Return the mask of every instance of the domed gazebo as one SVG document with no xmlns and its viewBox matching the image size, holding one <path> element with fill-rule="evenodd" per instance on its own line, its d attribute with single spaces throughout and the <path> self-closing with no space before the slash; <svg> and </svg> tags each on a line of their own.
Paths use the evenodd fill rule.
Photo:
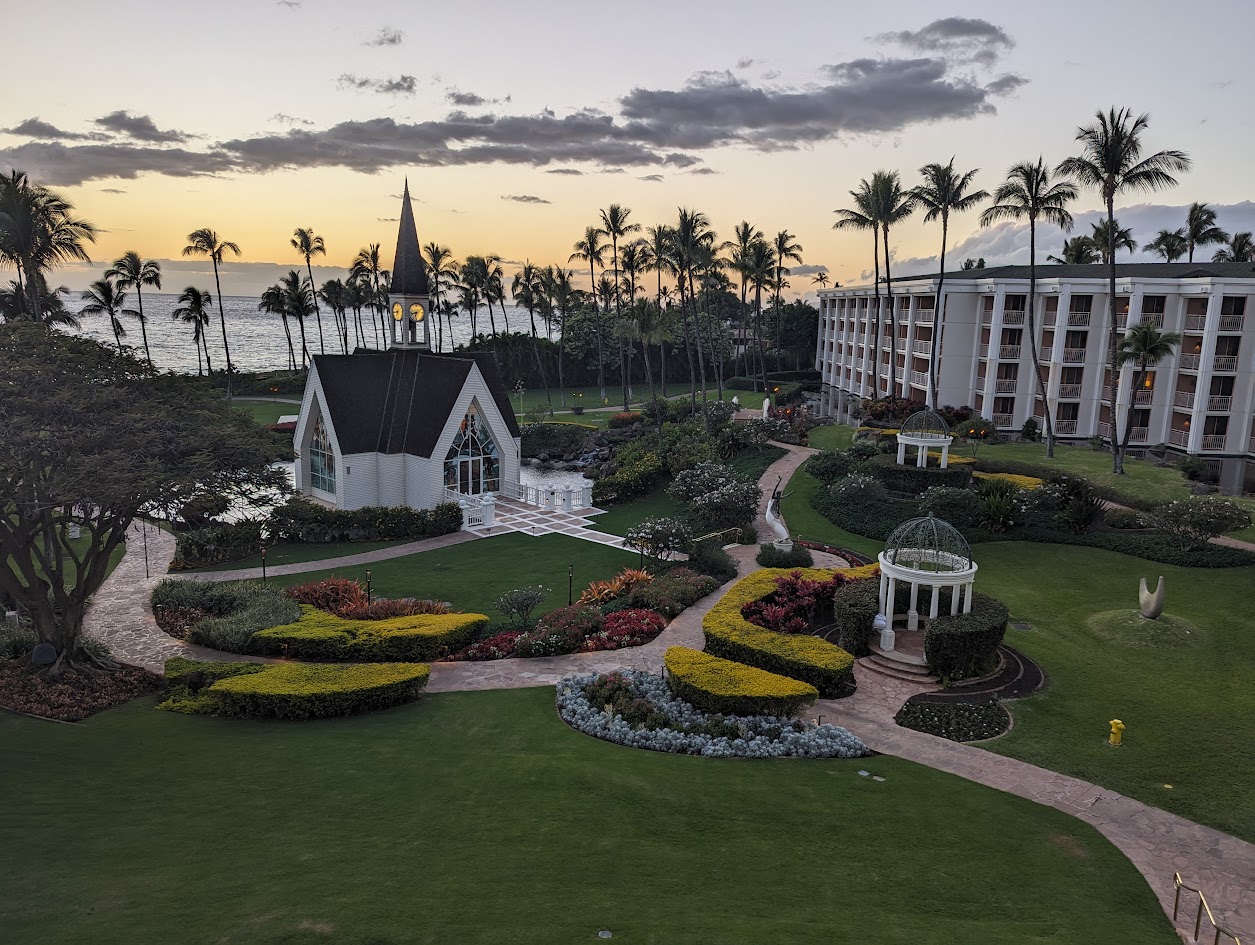
<svg viewBox="0 0 1255 945">
<path fill-rule="evenodd" d="M 968 543 L 958 530 L 948 523 L 931 515 L 908 520 L 894 530 L 878 558 L 881 574 L 879 605 L 880 613 L 886 616 L 887 628 L 892 629 L 896 618 L 904 618 L 909 631 L 919 630 L 918 595 L 921 584 L 932 588 L 929 618 L 934 620 L 938 615 L 941 588 L 951 588 L 950 614 L 959 614 L 961 594 L 963 598 L 962 611 L 969 614 L 972 606 L 972 590 L 977 567 L 973 561 Z M 909 609 L 905 615 L 892 614 L 898 581 L 909 582 L 911 586 Z"/>
<path fill-rule="evenodd" d="M 914 413 L 903 422 L 897 438 L 898 445 L 897 464 L 906 465 L 906 449 L 908 445 L 916 447 L 916 466 L 924 468 L 927 464 L 928 449 L 939 448 L 941 452 L 940 464 L 941 468 L 948 468 L 948 452 L 953 438 L 945 421 L 934 410 L 926 409 Z"/>
</svg>

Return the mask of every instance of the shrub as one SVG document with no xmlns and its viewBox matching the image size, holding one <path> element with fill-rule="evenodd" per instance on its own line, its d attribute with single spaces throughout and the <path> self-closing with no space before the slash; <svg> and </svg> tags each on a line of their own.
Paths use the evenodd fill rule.
<svg viewBox="0 0 1255 945">
<path fill-rule="evenodd" d="M 919 505 L 921 510 L 958 527 L 977 525 L 981 517 L 981 498 L 974 490 L 941 486 L 934 486 L 926 490 L 920 497 Z"/>
<path fill-rule="evenodd" d="M 520 446 L 522 458 L 535 458 L 541 455 L 547 455 L 553 457 L 563 457 L 577 450 L 589 434 L 596 432 L 596 427 L 575 423 L 544 422 L 524 425 L 521 429 Z"/>
<path fill-rule="evenodd" d="M 202 664 L 196 668 L 179 667 L 171 678 L 181 683 L 159 708 L 243 717 L 304 719 L 340 716 L 389 707 L 414 700 L 427 681 L 430 669 L 427 665 L 410 663 L 359 664 L 342 666 L 282 663 L 265 665 L 237 664 L 226 670 L 222 664 Z M 205 687 L 194 691 L 187 685 L 198 673 L 213 680 Z"/>
<path fill-rule="evenodd" d="M 367 604 L 345 608 L 338 615 L 351 620 L 384 620 L 393 618 L 429 614 L 434 615 L 449 614 L 457 612 L 447 603 L 433 600 L 409 598 L 377 599 Z"/>
<path fill-rule="evenodd" d="M 1005 490 L 994 490 L 980 495 L 980 514 L 979 523 L 981 527 L 992 533 L 1001 533 L 1016 523 L 1017 504 L 1013 493 Z"/>
<path fill-rule="evenodd" d="M 685 551 L 691 543 L 693 536 L 687 524 L 678 518 L 670 517 L 653 517 L 645 519 L 628 531 L 623 542 L 625 547 L 643 552 L 647 556 L 660 561 L 669 559 L 674 555 Z"/>
<path fill-rule="evenodd" d="M 251 649 L 256 652 L 298 659 L 337 661 L 422 661 L 441 658 L 449 652 L 467 646 L 487 624 L 487 617 L 481 614 L 423 614 L 383 620 L 349 620 L 303 604 L 300 620 L 259 631 L 252 636 Z"/>
<path fill-rule="evenodd" d="M 11 624 L 7 621 L 0 622 L 0 659 L 5 660 L 18 658 L 35 647 L 39 641 L 32 625 L 25 623 Z"/>
<path fill-rule="evenodd" d="M 448 659 L 452 661 L 487 661 L 513 657 L 516 652 L 518 639 L 526 631 L 514 630 L 492 635 L 450 655 Z"/>
<path fill-rule="evenodd" d="M 233 524 L 216 525 L 181 533 L 177 536 L 175 557 L 170 566 L 171 570 L 184 570 L 203 567 L 244 559 L 256 554 L 262 543 L 262 527 L 259 521 L 246 520 Z"/>
<path fill-rule="evenodd" d="M 1066 500 L 1060 512 L 1059 518 L 1069 530 L 1077 534 L 1086 534 L 1103 523 L 1106 507 L 1106 502 L 1094 493 L 1089 482 L 1081 479 L 1071 481 Z"/>
<path fill-rule="evenodd" d="M 495 605 L 496 609 L 505 616 L 509 622 L 521 629 L 527 629 L 531 623 L 531 614 L 548 596 L 549 590 L 541 585 L 513 589 L 499 597 Z"/>
<path fill-rule="evenodd" d="M 627 594 L 626 601 L 629 607 L 656 611 L 670 620 L 690 606 L 716 589 L 719 585 L 714 579 L 697 573 L 685 567 L 676 567 L 659 576 L 650 584 L 638 584 Z"/>
<path fill-rule="evenodd" d="M 979 482 L 1004 481 L 1024 490 L 1035 490 L 1040 488 L 1045 480 L 1037 477 L 1010 473 L 993 473 L 977 471 L 973 473 L 973 478 Z"/>
<path fill-rule="evenodd" d="M 737 714 L 763 714 L 787 717 L 813 704 L 819 694 L 814 687 L 796 680 L 685 647 L 672 647 L 667 650 L 664 658 L 671 690 L 678 697 L 704 711 Z"/>
<path fill-rule="evenodd" d="M 404 506 L 390 507 L 366 507 L 350 511 L 331 509 L 295 497 L 271 512 L 267 522 L 272 541 L 307 543 L 419 540 L 459 531 L 462 526 L 462 510 L 456 503 L 443 503 L 431 509 L 416 509 Z"/>
<path fill-rule="evenodd" d="M 834 497 L 848 501 L 885 501 L 889 498 L 886 488 L 879 480 L 867 475 L 855 474 L 839 480 L 829 487 L 828 494 Z"/>
<path fill-rule="evenodd" d="M 520 636 L 516 642 L 516 654 L 522 657 L 534 657 L 562 655 L 577 652 L 588 637 L 600 631 L 604 624 L 604 619 L 599 609 L 588 604 L 576 604 L 552 611 L 542 617 L 536 628 Z"/>
<path fill-rule="evenodd" d="M 599 504 L 627 501 L 650 492 L 664 473 L 664 464 L 658 452 L 650 447 L 646 439 L 641 438 L 619 448 L 615 455 L 616 470 L 611 474 L 595 480 L 593 486 L 593 501 Z"/>
<path fill-rule="evenodd" d="M 920 514 L 919 506 L 914 503 L 883 500 L 850 500 L 834 491 L 816 493 L 811 500 L 812 507 L 830 521 L 844 529 L 856 534 L 885 541 L 898 525 Z"/>
<path fill-rule="evenodd" d="M 1121 530 L 1128 530 L 1143 529 L 1149 527 L 1145 515 L 1133 509 L 1110 508 L 1105 511 L 1104 522 L 1110 528 Z"/>
<path fill-rule="evenodd" d="M 879 583 L 873 580 L 851 581 L 836 589 L 832 603 L 833 617 L 841 647 L 855 656 L 865 656 L 870 654 L 870 644 L 875 633 L 873 626 L 874 619 L 879 612 Z"/>
<path fill-rule="evenodd" d="M 1036 419 L 1029 417 L 1022 426 L 1021 431 L 1021 435 L 1026 441 L 1034 442 L 1038 439 L 1039 431 L 1038 425 Z"/>
<path fill-rule="evenodd" d="M 930 670 L 944 681 L 961 680 L 987 672 L 991 667 L 996 649 L 1003 639 L 1009 618 L 1008 608 L 997 599 L 974 592 L 971 612 L 954 615 L 944 614 L 928 621 L 924 630 L 925 659 Z"/>
<path fill-rule="evenodd" d="M 1246 527 L 1251 524 L 1251 514 L 1229 498 L 1208 497 L 1176 500 L 1159 507 L 1150 516 L 1152 523 L 1175 542 L 1181 550 L 1191 550 L 1200 548 L 1208 543 L 1210 539 L 1226 532 Z"/>
<path fill-rule="evenodd" d="M 332 577 L 324 580 L 291 586 L 286 589 L 287 596 L 298 603 L 309 605 L 330 613 L 339 614 L 347 609 L 365 607 L 368 602 L 366 591 L 360 583 L 353 579 Z"/>
<path fill-rule="evenodd" d="M 709 576 L 721 584 L 731 580 L 737 576 L 737 564 L 723 547 L 710 540 L 693 545 L 688 555 L 687 564 L 689 568 L 699 573 Z"/>
<path fill-rule="evenodd" d="M 634 411 L 621 411 L 611 415 L 608 422 L 609 429 L 617 429 L 630 427 L 641 421 L 642 417 L 641 413 Z"/>
<path fill-rule="evenodd" d="M 300 618 L 300 607 L 278 588 L 249 582 L 205 582 L 165 579 L 154 588 L 151 598 L 156 621 L 162 629 L 180 635 L 192 643 L 230 652 L 246 652 L 252 636 L 261 629 Z M 190 613 L 196 616 L 189 622 L 180 618 Z"/>
<path fill-rule="evenodd" d="M 806 471 L 813 477 L 821 482 L 829 485 L 850 474 L 861 464 L 860 460 L 851 455 L 848 451 L 834 450 L 825 450 L 811 457 L 806 463 Z"/>
<path fill-rule="evenodd" d="M 584 640 L 579 649 L 583 652 L 595 652 L 642 645 L 654 639 L 667 625 L 666 619 L 654 611 L 642 609 L 624 609 L 606 615 L 601 629 L 591 632 Z"/>
<path fill-rule="evenodd" d="M 647 584 L 653 582 L 653 577 L 648 571 L 628 568 L 608 580 L 596 580 L 590 583 L 578 600 L 579 604 L 603 603 L 622 596 L 638 585 Z"/>
<path fill-rule="evenodd" d="M 880 454 L 867 461 L 867 472 L 880 481 L 891 491 L 919 495 L 932 486 L 946 486 L 960 488 L 968 485 L 972 473 L 971 466 L 959 465 L 943 469 L 938 466 L 928 466 L 921 468 L 911 465 L 898 465 L 894 454 Z"/>
<path fill-rule="evenodd" d="M 881 452 L 878 445 L 873 441 L 866 439 L 856 439 L 845 452 L 857 462 L 864 462 L 876 456 L 880 455 Z"/>
<path fill-rule="evenodd" d="M 742 479 L 728 466 L 715 463 L 703 463 L 679 474 L 667 491 L 671 495 L 686 503 L 690 510 L 713 529 L 740 528 L 754 520 L 762 493 L 758 485 Z"/>
<path fill-rule="evenodd" d="M 813 557 L 808 549 L 799 544 L 795 543 L 789 551 L 783 551 L 774 544 L 769 543 L 761 545 L 756 560 L 760 567 L 777 569 L 788 568 L 811 568 L 813 564 Z"/>
</svg>

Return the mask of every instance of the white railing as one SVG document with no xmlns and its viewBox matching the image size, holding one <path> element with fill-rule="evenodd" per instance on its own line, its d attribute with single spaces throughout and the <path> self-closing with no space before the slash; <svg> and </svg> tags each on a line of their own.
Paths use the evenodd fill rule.
<svg viewBox="0 0 1255 945">
<path fill-rule="evenodd" d="M 1008 428 L 1014 426 L 1013 418 L 1012 414 L 996 413 L 992 415 L 992 419 L 996 427 L 1003 428 Z"/>
<path fill-rule="evenodd" d="M 1104 437 L 1110 437 L 1110 426 L 1109 422 L 1101 421 L 1097 425 L 1097 435 Z"/>
<path fill-rule="evenodd" d="M 1065 348 L 1063 352 L 1063 363 L 1083 363 L 1085 360 L 1085 354 L 1086 352 L 1084 348 Z"/>
<path fill-rule="evenodd" d="M 1082 395 L 1082 384 L 1061 384 L 1059 390 L 1059 397 L 1062 399 L 1080 399 Z"/>
<path fill-rule="evenodd" d="M 463 529 L 492 525 L 492 502 L 485 503 L 485 498 L 491 498 L 491 494 L 483 495 L 462 494 L 448 487 L 444 487 L 444 496 L 446 501 L 454 502 L 461 506 L 463 513 Z"/>
<path fill-rule="evenodd" d="M 1204 450 L 1224 450 L 1226 445 L 1227 434 L 1214 435 L 1204 434 L 1202 437 L 1201 448 Z"/>
<path fill-rule="evenodd" d="M 1213 370 L 1224 372 L 1236 372 L 1239 359 L 1235 356 L 1215 356 L 1213 363 Z"/>
<path fill-rule="evenodd" d="M 1130 436 L 1130 441 L 1139 443 L 1146 442 L 1148 435 L 1148 427 L 1133 427 Z"/>
<path fill-rule="evenodd" d="M 1091 322 L 1091 312 L 1070 312 L 1068 316 L 1068 327 L 1088 327 Z"/>
<path fill-rule="evenodd" d="M 995 392 L 999 394 L 1014 393 L 1018 382 L 1016 378 L 1006 379 L 995 379 Z"/>
<path fill-rule="evenodd" d="M 1191 392 L 1175 392 L 1173 406 L 1179 408 L 1188 410 L 1193 408 L 1195 400 L 1195 394 Z"/>
<path fill-rule="evenodd" d="M 1232 315 L 1226 316 L 1222 315 L 1219 320 L 1219 331 L 1224 332 L 1239 332 L 1243 330 L 1244 324 L 1244 316 L 1238 315 L 1236 316 Z"/>
<path fill-rule="evenodd" d="M 1127 314 L 1123 315 L 1116 315 L 1116 327 L 1118 330 L 1122 330 L 1126 328 L 1128 322 L 1128 318 Z"/>
<path fill-rule="evenodd" d="M 928 374 L 924 372 L 912 371 L 910 374 L 910 384 L 927 388 L 928 384 Z"/>
<path fill-rule="evenodd" d="M 1162 329 L 1164 324 L 1165 317 L 1163 313 L 1159 313 L 1153 314 L 1143 313 L 1140 320 L 1142 324 L 1147 324 Z"/>
<path fill-rule="evenodd" d="M 1005 360 L 1019 360 L 1021 353 L 1021 345 L 1001 345 L 999 351 L 999 358 Z"/>
<path fill-rule="evenodd" d="M 1209 396 L 1208 401 L 1208 411 L 1217 412 L 1230 412 L 1232 405 L 1232 396 Z"/>
<path fill-rule="evenodd" d="M 1187 315 L 1185 318 L 1185 331 L 1204 331 L 1206 324 L 1206 315 Z"/>
<path fill-rule="evenodd" d="M 1054 423 L 1054 430 L 1057 435 L 1076 435 L 1078 427 L 1078 421 L 1074 420 L 1061 420 Z"/>
<path fill-rule="evenodd" d="M 1189 431 L 1173 429 L 1169 431 L 1168 441 L 1170 445 L 1176 446 L 1182 448 L 1188 448 L 1189 442 Z"/>
<path fill-rule="evenodd" d="M 1016 326 L 1024 324 L 1026 314 L 1024 310 L 1004 310 L 1003 317 L 1003 324 L 1009 326 Z"/>
<path fill-rule="evenodd" d="M 931 355 L 931 340 L 915 340 L 912 345 L 913 352 L 918 355 L 928 356 Z"/>
<path fill-rule="evenodd" d="M 1180 355 L 1180 370 L 1196 371 L 1200 368 L 1201 355 L 1194 353 Z"/>
<path fill-rule="evenodd" d="M 934 310 L 930 309 L 921 309 L 916 312 L 915 321 L 916 325 L 932 325 L 935 319 Z"/>
<path fill-rule="evenodd" d="M 588 483 L 575 487 L 566 487 L 559 489 L 516 483 L 505 485 L 505 493 L 528 505 L 546 509 L 559 509 L 567 511 L 592 507 L 592 484 Z"/>
</svg>

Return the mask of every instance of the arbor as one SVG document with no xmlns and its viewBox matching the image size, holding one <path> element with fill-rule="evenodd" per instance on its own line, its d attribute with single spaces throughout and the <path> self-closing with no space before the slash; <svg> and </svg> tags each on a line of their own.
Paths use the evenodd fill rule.
<svg viewBox="0 0 1255 945">
<path fill-rule="evenodd" d="M 135 316 L 139 313 L 125 307 L 126 293 L 118 288 L 111 277 L 92 282 L 88 289 L 81 293 L 81 299 L 87 303 L 81 309 L 82 314 L 91 315 L 108 314 L 119 354 L 123 353 L 122 339 L 127 333 L 120 319 L 120 315 Z"/>
<path fill-rule="evenodd" d="M 1141 246 L 1143 251 L 1154 253 L 1167 262 L 1173 262 L 1185 255 L 1188 249 L 1184 229 L 1180 228 L 1174 231 L 1161 229 L 1153 240 Z"/>
<path fill-rule="evenodd" d="M 1184 152 L 1177 150 L 1162 150 L 1143 158 L 1142 136 L 1148 126 L 1148 116 L 1144 114 L 1135 118 L 1129 110 L 1111 108 L 1108 113 L 1097 112 L 1095 124 L 1078 128 L 1076 139 L 1081 145 L 1081 153 L 1060 163 L 1058 172 L 1100 192 L 1107 212 L 1108 232 L 1115 231 L 1114 200 L 1116 195 L 1125 192 L 1152 192 L 1176 184 L 1172 172 L 1183 172 L 1189 168 L 1190 160 Z M 1116 271 L 1113 251 L 1108 260 L 1108 283 L 1109 337 L 1111 341 L 1110 367 L 1113 389 L 1118 383 L 1116 301 Z M 1113 449 L 1113 473 L 1123 474 L 1122 451 Z M 1113 399 L 1113 434 L 1116 425 Z"/>
<path fill-rule="evenodd" d="M 153 367 L 146 330 L 146 318 L 143 311 L 142 289 L 145 285 L 161 289 L 161 266 L 154 260 L 142 260 L 136 251 L 128 251 L 113 264 L 105 273 L 105 279 L 116 279 L 118 289 L 124 290 L 135 289 L 137 296 L 137 316 L 140 323 L 146 360 L 149 366 Z"/>
<path fill-rule="evenodd" d="M 283 488 L 284 474 L 271 468 L 275 449 L 263 429 L 230 409 L 213 392 L 171 376 L 155 376 L 142 362 L 84 338 L 70 336 L 41 325 L 11 323 L 0 326 L 0 409 L 0 490 L 6 514 L 0 515 L 0 588 L 31 620 L 40 640 L 54 645 L 59 657 L 49 672 L 56 676 L 72 665 L 95 661 L 82 647 L 82 620 L 88 601 L 105 580 L 110 556 L 124 539 L 129 526 L 142 511 L 171 510 L 205 491 L 243 502 Z M 71 525 L 82 529 L 82 538 L 70 539 Z"/>
<path fill-rule="evenodd" d="M 874 173 L 872 183 L 872 216 L 880 228 L 883 238 L 886 295 L 889 312 L 889 328 L 892 341 L 889 362 L 889 394 L 895 397 L 898 393 L 896 366 L 896 346 L 897 342 L 896 315 L 892 290 L 889 239 L 890 228 L 910 216 L 915 208 L 915 199 L 911 192 L 902 190 L 898 171 L 879 171 Z"/>
<path fill-rule="evenodd" d="M 1125 426 L 1123 436 L 1117 448 L 1121 465 L 1131 439 L 1136 393 L 1141 389 L 1150 368 L 1169 357 L 1182 338 L 1178 332 L 1162 332 L 1154 323 L 1140 322 L 1129 327 L 1126 334 L 1119 344 L 1117 354 L 1117 364 L 1122 367 L 1127 364 L 1133 364 L 1134 370 L 1128 405 L 1126 409 Z M 1114 419 L 1116 404 L 1113 398 L 1112 411 Z"/>
<path fill-rule="evenodd" d="M 573 245 L 573 250 L 567 262 L 578 260 L 588 262 L 590 278 L 590 290 L 594 295 L 595 306 L 596 278 L 594 266 L 599 265 L 604 268 L 604 245 L 601 241 L 604 234 L 600 229 L 594 226 L 588 226 L 585 231 L 584 237 Z M 604 401 L 606 397 L 601 320 L 599 317 L 596 323 L 597 355 L 597 375 L 600 399 Z"/>
<path fill-rule="evenodd" d="M 873 197 L 871 184 L 865 178 L 860 181 L 858 189 L 849 192 L 854 202 L 854 208 L 843 208 L 833 211 L 839 217 L 832 228 L 836 230 L 850 229 L 871 231 L 873 235 L 874 263 L 874 309 L 872 313 L 873 335 L 873 345 L 864 344 L 863 378 L 869 377 L 868 358 L 878 358 L 880 327 L 880 288 L 879 237 L 877 224 L 874 218 Z M 871 381 L 871 392 L 873 399 L 878 396 L 877 372 L 870 373 Z"/>
<path fill-rule="evenodd" d="M 1250 262 L 1255 261 L 1255 242 L 1252 238 L 1252 233 L 1248 231 L 1235 233 L 1226 247 L 1216 252 L 1213 256 L 1213 262 Z"/>
<path fill-rule="evenodd" d="M 953 155 L 948 165 L 931 163 L 919 169 L 924 181 L 912 190 L 913 199 L 925 210 L 924 223 L 940 219 L 942 224 L 942 238 L 937 295 L 934 305 L 936 315 L 931 335 L 931 351 L 929 369 L 929 407 L 938 407 L 937 370 L 940 337 L 944 328 L 945 305 L 944 286 L 949 214 L 967 211 L 989 196 L 986 190 L 968 191 L 978 169 L 960 173 L 955 170 Z"/>
<path fill-rule="evenodd" d="M 192 326 L 193 342 L 198 354 L 198 376 L 201 372 L 201 361 L 202 347 L 204 352 L 204 364 L 211 375 L 212 371 L 206 340 L 206 332 L 209 319 L 208 307 L 212 305 L 213 300 L 210 294 L 193 286 L 188 286 L 178 298 L 180 305 L 171 313 L 173 319 Z M 291 349 L 289 334 L 289 348 Z"/>
<path fill-rule="evenodd" d="M 994 192 L 992 205 L 981 214 L 980 222 L 983 227 L 999 220 L 1028 220 L 1030 237 L 1030 291 L 1028 309 L 1028 329 L 1034 374 L 1037 380 L 1038 394 L 1043 404 L 1048 458 L 1054 456 L 1054 433 L 1053 416 L 1044 380 L 1039 367 L 1035 306 L 1037 271 L 1036 266 L 1036 227 L 1039 220 L 1057 226 L 1066 233 L 1072 229 L 1073 219 L 1065 205 L 1077 197 L 1076 187 L 1065 181 L 1052 182 L 1050 171 L 1040 156 L 1036 162 L 1020 162 L 1011 167 L 1005 180 Z"/>
<path fill-rule="evenodd" d="M 325 245 L 322 237 L 314 234 L 311 228 L 297 228 L 290 243 L 303 258 L 306 264 L 310 291 L 315 311 L 319 335 L 320 353 L 325 354 L 325 344 L 321 322 L 321 315 L 313 278 L 311 260 L 314 255 L 325 256 Z"/>
<path fill-rule="evenodd" d="M 229 347 L 223 307 L 219 268 L 226 253 L 230 252 L 238 257 L 241 253 L 238 245 L 233 242 L 221 240 L 217 233 L 209 228 L 201 228 L 189 234 L 187 238 L 189 244 L 182 249 L 182 256 L 207 256 L 211 261 L 213 266 L 219 313 L 228 377 L 228 399 L 231 392 L 234 369 Z"/>
<path fill-rule="evenodd" d="M 1196 246 L 1223 244 L 1229 239 L 1228 234 L 1216 225 L 1217 212 L 1205 203 L 1194 202 L 1187 211 L 1187 222 L 1184 230 L 1187 249 L 1187 261 L 1192 263 Z"/>
</svg>

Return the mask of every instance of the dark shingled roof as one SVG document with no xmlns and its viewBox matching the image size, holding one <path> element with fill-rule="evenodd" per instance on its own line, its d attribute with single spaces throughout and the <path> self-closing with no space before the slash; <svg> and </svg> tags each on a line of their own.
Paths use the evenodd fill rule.
<svg viewBox="0 0 1255 945">
<path fill-rule="evenodd" d="M 1199 262 L 1151 262 L 1147 263 L 1124 263 L 1116 265 L 1117 278 L 1193 279 L 1198 278 L 1255 278 L 1255 265 L 1249 262 L 1233 263 Z M 1108 266 L 1101 264 L 1064 264 L 1042 263 L 1037 266 L 1038 279 L 1069 279 L 1088 278 L 1105 279 L 1109 277 Z M 1030 267 L 1026 265 L 1013 265 L 946 272 L 945 280 L 1029 279 Z M 930 272 L 912 276 L 894 277 L 892 281 L 897 282 L 936 278 L 938 273 Z"/>
<path fill-rule="evenodd" d="M 391 295 L 408 296 L 429 296 L 429 285 L 426 267 L 422 259 L 408 187 L 406 180 L 403 196 L 403 204 L 399 221 L 398 238 L 389 290 Z"/>
<path fill-rule="evenodd" d="M 397 348 L 380 353 L 314 356 L 314 361 L 342 454 L 377 452 L 388 454 L 408 453 L 429 458 L 474 364 L 478 364 L 500 413 L 504 416 L 510 435 L 518 438 L 520 431 L 507 392 L 490 354 L 439 355 L 413 348 Z"/>
</svg>

